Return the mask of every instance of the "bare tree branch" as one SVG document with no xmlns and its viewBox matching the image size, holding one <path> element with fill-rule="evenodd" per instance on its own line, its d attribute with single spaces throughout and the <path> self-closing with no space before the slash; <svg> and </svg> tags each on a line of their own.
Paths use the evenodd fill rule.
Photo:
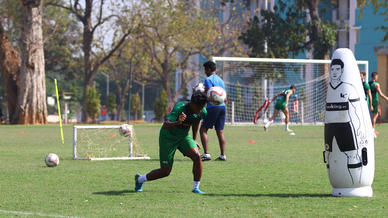
<svg viewBox="0 0 388 218">
<path fill-rule="evenodd" d="M 121 38 L 117 44 L 109 51 L 107 55 L 104 56 L 101 60 L 97 61 L 91 72 L 93 72 L 97 70 L 99 66 L 100 66 L 107 60 L 111 57 L 116 50 L 118 50 L 125 41 L 128 35 L 131 34 L 131 30 L 128 30 Z"/>
<path fill-rule="evenodd" d="M 68 7 L 65 6 L 57 3 L 58 2 L 48 2 L 44 5 L 51 6 L 53 6 L 68 10 L 69 11 L 75 15 L 81 22 L 84 18 L 78 9 L 73 7 L 72 6 Z M 78 2 L 78 1 L 79 0 L 75 1 Z"/>
</svg>

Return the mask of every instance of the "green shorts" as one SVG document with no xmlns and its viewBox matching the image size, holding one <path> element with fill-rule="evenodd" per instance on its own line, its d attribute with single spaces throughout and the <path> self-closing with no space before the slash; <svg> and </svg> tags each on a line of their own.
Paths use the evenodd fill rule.
<svg viewBox="0 0 388 218">
<path fill-rule="evenodd" d="M 172 140 L 162 136 L 159 137 L 159 148 L 160 166 L 172 166 L 174 161 L 174 156 L 177 149 L 184 155 L 189 150 L 194 148 L 198 148 L 193 138 L 189 135 L 187 135 L 187 136 L 179 140 Z"/>
<path fill-rule="evenodd" d="M 286 101 L 282 101 L 284 100 L 280 101 L 276 101 L 275 104 L 275 109 L 278 110 L 284 111 L 285 109 Z"/>
<path fill-rule="evenodd" d="M 377 114 L 375 113 L 379 113 L 379 111 L 378 102 L 373 102 L 372 100 L 372 104 L 373 108 L 372 113 Z"/>
</svg>

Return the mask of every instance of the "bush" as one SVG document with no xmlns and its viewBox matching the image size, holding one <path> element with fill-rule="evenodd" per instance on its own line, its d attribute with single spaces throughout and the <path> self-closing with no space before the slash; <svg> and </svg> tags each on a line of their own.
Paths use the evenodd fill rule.
<svg viewBox="0 0 388 218">
<path fill-rule="evenodd" d="M 116 96 L 114 93 L 110 93 L 107 98 L 107 110 L 111 116 L 116 114 L 117 113 L 117 109 Z"/>
<path fill-rule="evenodd" d="M 97 117 L 98 117 L 101 105 L 100 104 L 100 94 L 95 88 L 91 87 L 87 87 L 87 89 L 86 109 L 89 117 L 95 122 Z"/>
<path fill-rule="evenodd" d="M 162 121 L 163 121 L 163 119 L 168 113 L 168 99 L 167 94 L 165 90 L 162 90 L 159 97 L 155 100 L 154 107 L 155 116 L 155 120 Z"/>
<path fill-rule="evenodd" d="M 142 118 L 143 114 L 142 107 L 139 94 L 137 93 L 135 94 L 131 94 L 131 115 L 134 116 L 135 116 L 136 121 L 139 118 L 143 119 Z"/>
</svg>

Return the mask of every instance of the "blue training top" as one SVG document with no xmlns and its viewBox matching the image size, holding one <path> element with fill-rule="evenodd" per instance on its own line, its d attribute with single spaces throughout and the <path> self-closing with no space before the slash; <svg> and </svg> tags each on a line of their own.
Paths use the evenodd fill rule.
<svg viewBox="0 0 388 218">
<path fill-rule="evenodd" d="M 219 86 L 223 88 L 225 91 L 225 86 L 224 82 L 218 75 L 214 74 L 213 74 L 206 79 L 205 78 L 204 85 L 206 89 L 208 89 L 215 86 Z M 208 104 L 207 102 L 207 107 L 205 108 L 209 108 L 219 106 L 225 106 L 225 103 L 223 103 L 219 105 L 214 105 L 209 102 Z"/>
</svg>

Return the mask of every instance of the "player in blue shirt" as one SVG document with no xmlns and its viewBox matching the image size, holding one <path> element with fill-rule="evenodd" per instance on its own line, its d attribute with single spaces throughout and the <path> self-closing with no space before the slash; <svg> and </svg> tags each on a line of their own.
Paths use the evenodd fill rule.
<svg viewBox="0 0 388 218">
<path fill-rule="evenodd" d="M 223 132 L 225 121 L 225 104 L 218 105 L 214 105 L 209 102 L 206 107 L 207 115 L 204 119 L 200 128 L 200 132 L 201 140 L 204 150 L 204 154 L 202 156 L 202 161 L 207 161 L 212 159 L 208 151 L 208 136 L 207 132 L 209 128 L 212 129 L 214 125 L 219 142 L 220 150 L 220 156 L 216 160 L 226 161 L 225 151 L 226 143 L 224 135 L 224 130 Z M 208 61 L 203 64 L 204 70 L 207 78 L 204 82 L 205 89 L 206 93 L 210 88 L 215 86 L 219 86 L 225 89 L 225 85 L 223 80 L 216 74 L 216 65 L 213 61 Z"/>
</svg>

